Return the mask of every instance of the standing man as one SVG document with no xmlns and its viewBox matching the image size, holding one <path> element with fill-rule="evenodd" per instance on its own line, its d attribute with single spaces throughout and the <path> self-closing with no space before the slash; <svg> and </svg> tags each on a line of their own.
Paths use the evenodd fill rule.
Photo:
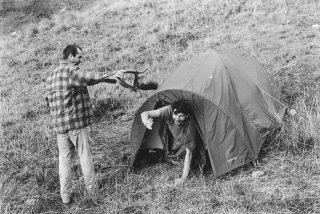
<svg viewBox="0 0 320 214">
<path fill-rule="evenodd" d="M 196 128 L 194 124 L 190 119 L 191 115 L 191 109 L 190 105 L 187 101 L 183 100 L 177 100 L 171 104 L 155 110 L 147 111 L 141 113 L 141 118 L 143 123 L 148 129 L 152 129 L 153 123 L 153 118 L 161 118 L 160 137 L 164 146 L 166 162 L 167 161 L 174 164 L 175 162 L 171 159 L 176 159 L 185 154 L 184 159 L 184 163 L 183 172 L 181 178 L 175 179 L 175 185 L 179 185 L 183 184 L 186 180 L 189 174 L 193 153 L 196 147 L 197 132 Z M 168 131 L 170 131 L 172 138 L 171 142 L 166 142 L 168 138 Z"/>
<path fill-rule="evenodd" d="M 46 101 L 50 108 L 51 120 L 53 129 L 57 134 L 57 138 L 59 153 L 59 164 L 60 192 L 63 204 L 69 204 L 71 201 L 70 191 L 71 185 L 71 164 L 76 150 L 79 156 L 86 189 L 89 194 L 93 194 L 97 189 L 97 182 L 93 164 L 93 158 L 91 153 L 89 140 L 90 136 L 90 127 L 91 123 L 90 119 L 92 112 L 91 113 L 90 99 L 87 87 L 101 82 L 116 83 L 118 79 L 123 77 L 123 70 L 118 71 L 113 75 L 109 76 L 96 73 L 90 73 L 82 70 L 79 66 L 82 59 L 82 49 L 76 45 L 67 45 L 63 51 L 63 59 L 57 68 L 48 75 L 46 82 Z"/>
</svg>

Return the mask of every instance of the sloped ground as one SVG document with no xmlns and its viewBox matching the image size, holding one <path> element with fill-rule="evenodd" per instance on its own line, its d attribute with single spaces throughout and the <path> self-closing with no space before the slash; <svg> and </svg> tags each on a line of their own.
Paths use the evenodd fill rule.
<svg viewBox="0 0 320 214">
<path fill-rule="evenodd" d="M 37 11 L 50 11 L 42 16 L 32 15 L 30 19 L 25 16 L 25 11 L 12 11 L 1 15 L 1 29 L 3 33 L 0 46 L 1 59 L 0 90 L 1 145 L 0 149 L 1 185 L 0 213 L 218 213 L 320 213 L 319 175 L 318 94 L 317 85 L 311 77 L 319 68 L 319 29 L 311 27 L 319 22 L 319 3 L 315 1 L 274 1 L 266 3 L 262 1 L 212 1 L 207 0 L 197 1 L 106 1 L 90 2 L 90 6 L 65 1 L 63 5 L 50 6 L 51 11 L 42 3 Z M 264 64 L 282 92 L 281 102 L 298 110 L 299 116 L 287 118 L 281 132 L 268 141 L 261 152 L 261 157 L 257 166 L 249 165 L 219 178 L 214 178 L 210 169 L 201 172 L 195 168 L 186 184 L 181 187 L 172 187 L 173 180 L 179 176 L 182 168 L 163 164 L 147 166 L 131 171 L 127 169 L 130 130 L 135 111 L 152 92 L 144 93 L 142 99 L 136 99 L 136 95 L 118 86 L 102 84 L 90 88 L 95 115 L 92 135 L 94 142 L 92 147 L 96 163 L 101 165 L 100 179 L 104 185 L 95 197 L 91 198 L 85 194 L 78 161 L 74 165 L 74 180 L 73 184 L 75 203 L 68 207 L 61 205 L 59 195 L 58 166 L 58 154 L 55 136 L 49 127 L 49 114 L 43 101 L 45 77 L 56 65 L 65 46 L 71 43 L 79 44 L 86 51 L 84 69 L 108 72 L 118 69 L 138 69 L 149 68 L 148 75 L 161 83 L 179 63 L 208 48 L 234 50 L 243 54 L 255 56 Z M 252 179 L 251 172 L 255 170 L 263 170 L 267 174 L 258 179 Z M 65 6 L 71 10 L 60 12 Z M 9 36 L 13 31 L 18 33 L 14 36 Z"/>
</svg>

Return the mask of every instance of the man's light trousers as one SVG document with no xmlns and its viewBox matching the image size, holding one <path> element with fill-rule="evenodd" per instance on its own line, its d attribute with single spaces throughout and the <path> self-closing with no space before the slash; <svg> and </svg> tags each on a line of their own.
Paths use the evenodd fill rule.
<svg viewBox="0 0 320 214">
<path fill-rule="evenodd" d="M 69 131 L 63 134 L 58 134 L 57 137 L 59 152 L 59 165 L 60 187 L 60 192 L 63 203 L 70 203 L 70 193 L 72 177 L 71 166 L 76 150 L 79 156 L 83 175 L 86 188 L 89 193 L 94 193 L 97 187 L 96 177 L 93 164 L 93 159 L 90 148 L 90 127 L 85 128 L 76 130 Z"/>
</svg>

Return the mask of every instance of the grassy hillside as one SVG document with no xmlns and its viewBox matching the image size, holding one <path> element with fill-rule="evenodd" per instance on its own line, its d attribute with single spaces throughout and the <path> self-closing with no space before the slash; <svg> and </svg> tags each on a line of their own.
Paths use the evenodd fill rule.
<svg viewBox="0 0 320 214">
<path fill-rule="evenodd" d="M 320 213 L 320 178 L 318 88 L 311 75 L 319 70 L 319 56 L 320 29 L 311 26 L 320 23 L 320 3 L 314 0 L 280 1 L 249 0 L 245 1 L 175 0 L 149 0 L 61 1 L 55 4 L 48 0 L 35 6 L 1 13 L 0 72 L 0 213 L 232 213 Z M 210 169 L 203 171 L 193 170 L 189 179 L 183 187 L 172 187 L 174 179 L 180 176 L 181 167 L 162 164 L 147 166 L 131 171 L 124 166 L 128 164 L 129 134 L 135 111 L 153 92 L 143 92 L 143 98 L 137 99 L 136 94 L 115 85 L 101 84 L 90 88 L 95 117 L 92 132 L 93 143 L 92 148 L 96 163 L 103 166 L 99 176 L 104 185 L 95 197 L 90 197 L 85 194 L 79 162 L 75 162 L 73 167 L 74 175 L 73 186 L 75 202 L 70 208 L 61 205 L 59 196 L 58 153 L 55 135 L 49 127 L 49 113 L 44 102 L 44 79 L 50 70 L 54 69 L 60 59 L 63 48 L 72 42 L 82 46 L 86 54 L 83 68 L 91 71 L 110 72 L 116 69 L 148 69 L 148 76 L 162 83 L 175 67 L 195 54 L 208 49 L 231 49 L 245 55 L 253 55 L 263 63 L 281 91 L 281 103 L 298 110 L 299 115 L 285 119 L 282 131 L 264 145 L 258 165 L 248 165 L 219 178 L 214 178 Z M 259 179 L 252 178 L 251 173 L 256 170 L 262 170 L 267 173 Z"/>
</svg>

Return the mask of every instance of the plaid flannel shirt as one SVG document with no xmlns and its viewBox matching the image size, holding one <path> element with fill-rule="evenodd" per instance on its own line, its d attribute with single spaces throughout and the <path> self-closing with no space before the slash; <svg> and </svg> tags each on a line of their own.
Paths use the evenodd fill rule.
<svg viewBox="0 0 320 214">
<path fill-rule="evenodd" d="M 86 86 L 93 85 L 102 82 L 99 73 L 82 72 L 79 67 L 69 62 L 64 61 L 59 63 L 59 67 L 49 74 L 46 81 L 46 99 L 50 109 L 52 127 L 56 133 L 65 133 L 70 130 L 74 130 L 84 128 L 91 124 L 90 116 L 91 118 L 92 113 L 89 94 Z"/>
</svg>

